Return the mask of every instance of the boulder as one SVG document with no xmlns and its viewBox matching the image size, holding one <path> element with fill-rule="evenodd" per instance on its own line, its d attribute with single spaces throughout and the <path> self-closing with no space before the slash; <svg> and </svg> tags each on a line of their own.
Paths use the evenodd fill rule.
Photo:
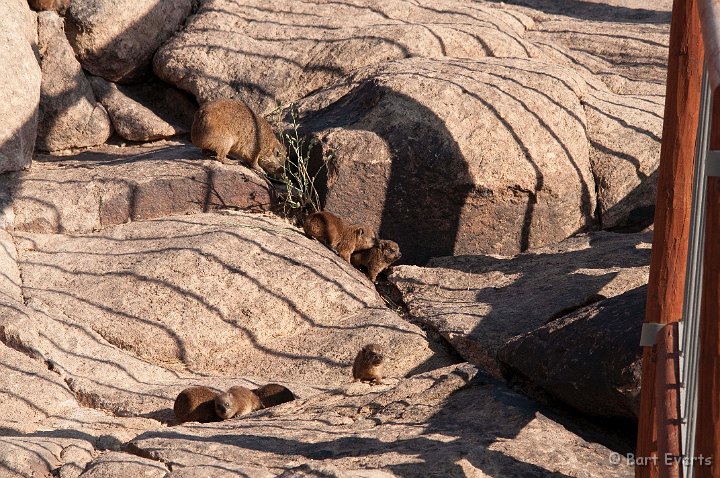
<svg viewBox="0 0 720 478">
<path fill-rule="evenodd" d="M 394 359 L 387 368 L 389 376 L 400 376 L 450 363 L 447 355 L 434 354 L 423 332 L 387 308 L 367 278 L 326 248 L 280 220 L 264 216 L 237 213 L 233 214 L 195 214 L 191 217 L 169 217 L 104 228 L 101 232 L 79 236 L 15 233 L 26 301 L 38 301 L 45 314 L 64 316 L 95 332 L 109 343 L 157 366 L 223 376 L 250 376 L 327 386 L 351 379 L 350 366 L 357 352 L 365 343 L 376 342 L 393 351 Z"/>
<path fill-rule="evenodd" d="M 194 94 L 201 103 L 211 99 L 239 95 L 256 111 L 266 114 L 276 108 L 276 101 L 283 103 L 296 100 L 315 90 L 335 82 L 358 68 L 410 56 L 479 58 L 488 56 L 507 57 L 529 57 L 533 48 L 520 38 L 532 21 L 523 14 L 507 12 L 482 4 L 469 5 L 459 0 L 423 1 L 410 4 L 397 0 L 379 3 L 366 0 L 351 3 L 276 1 L 270 4 L 262 0 L 205 0 L 184 29 L 158 51 L 154 59 L 154 71 L 164 80 Z"/>
<path fill-rule="evenodd" d="M 271 190 L 267 182 L 245 167 L 224 165 L 215 160 L 204 159 L 199 149 L 185 143 L 173 142 L 159 142 L 154 144 L 128 147 L 106 146 L 63 157 L 40 155 L 33 170 L 0 177 L 0 197 L 7 203 L 6 221 L 19 231 L 47 233 L 55 232 L 86 233 L 130 221 L 230 208 L 254 211 L 264 211 L 270 209 L 272 202 Z"/>
<path fill-rule="evenodd" d="M 70 148 L 94 146 L 105 142 L 112 133 L 112 127 L 107 113 L 102 105 L 98 103 L 65 35 L 63 19 L 52 11 L 38 13 L 38 29 L 40 60 L 42 75 L 41 92 L 37 147 L 44 151 L 56 151 Z"/>
<path fill-rule="evenodd" d="M 28 355 L 20 363 L 7 354 L 0 356 L 0 367 L 30 375 L 32 379 L 13 387 L 19 392 L 13 397 L 30 410 L 17 419 L 10 400 L 0 422 L 11 423 L 13 429 L 32 430 L 40 426 L 65 427 L 71 422 L 89 423 L 83 426 L 87 432 L 94 430 L 103 431 L 102 423 L 92 424 L 92 415 L 86 416 L 72 408 L 82 406 L 84 411 L 110 414 L 118 419 L 117 424 L 125 424 L 124 442 L 133 437 L 130 430 L 145 430 L 155 428 L 160 421 L 167 422 L 174 418 L 172 410 L 174 399 L 181 390 L 192 385 L 203 385 L 218 390 L 225 390 L 234 384 L 255 388 L 268 382 L 252 377 L 195 375 L 191 373 L 181 373 L 148 363 L 112 345 L 94 330 L 35 299 L 30 299 L 27 306 L 0 302 L 0 339 L 7 345 Z M 300 397 L 316 392 L 314 388 L 300 383 L 280 381 Z M 144 422 L 145 418 L 152 418 L 151 426 Z M 10 374 L 11 383 L 20 382 Z M 34 371 L 43 368 L 45 376 Z M 41 394 L 43 384 L 47 389 L 47 393 Z M 32 391 L 38 395 L 33 398 Z M 52 385 L 56 382 L 63 386 Z"/>
<path fill-rule="evenodd" d="M 73 0 L 66 15 L 66 29 L 68 37 L 79 60 L 85 70 L 109 80 L 127 82 L 136 81 L 149 73 L 149 66 L 155 51 L 179 29 L 191 11 L 192 0 Z"/>
<path fill-rule="evenodd" d="M 617 296 L 594 303 L 527 333 L 513 338 L 498 350 L 498 359 L 505 378 L 531 392 L 539 390 L 544 394 L 593 416 L 637 418 L 640 406 L 640 388 L 642 349 L 639 344 L 642 325 L 645 316 L 646 286 L 641 286 Z"/>
<path fill-rule="evenodd" d="M 587 132 L 591 146 L 590 157 L 596 184 L 599 224 L 604 229 L 642 230 L 653 222 L 657 188 L 657 172 L 659 164 L 663 121 L 663 97 L 628 95 L 621 96 L 606 92 L 594 90 L 585 97 L 584 106 L 587 122 Z"/>
<path fill-rule="evenodd" d="M 567 9 L 548 15 L 534 13 L 535 28 L 524 37 L 554 62 L 598 76 L 615 93 L 633 95 L 649 95 L 660 101 L 665 93 L 665 79 L 667 71 L 667 58 L 669 43 L 669 12 L 646 10 L 635 15 L 631 10 L 605 4 L 589 5 L 585 2 L 582 14 L 587 18 L 578 18 Z M 525 9 L 520 9 L 524 13 L 530 13 Z"/>
<path fill-rule="evenodd" d="M 389 278 L 399 289 L 413 319 L 425 324 L 438 331 L 467 360 L 499 376 L 496 353 L 512 337 L 529 332 L 598 300 L 618 295 L 647 283 L 650 258 L 651 233 L 623 234 L 598 232 L 569 239 L 561 243 L 511 257 L 468 256 L 446 257 L 432 260 L 427 267 L 397 266 Z"/>
<path fill-rule="evenodd" d="M 151 431 L 140 435 L 127 446 L 130 451 L 159 463 L 171 464 L 173 471 L 193 467 L 221 467 L 226 472 L 241 472 L 243 467 L 260 467 L 276 475 L 285 472 L 282 476 L 403 477 L 449 476 L 508 477 L 632 477 L 632 467 L 625 463 L 616 466 L 609 463 L 610 450 L 600 445 L 586 441 L 568 430 L 535 404 L 495 382 L 476 375 L 476 369 L 465 363 L 402 379 L 397 383 L 371 387 L 366 384 L 344 385 L 330 392 L 285 404 L 273 411 L 267 410 L 236 420 L 197 426 L 179 426 L 170 431 Z M 145 469 L 150 472 L 154 463 L 145 462 Z M 247 476 L 265 476 L 251 473 Z"/>
<path fill-rule="evenodd" d="M 131 141 L 152 141 L 182 134 L 189 133 L 196 107 L 185 94 L 163 83 L 157 81 L 135 86 L 122 86 L 107 81 L 100 77 L 90 77 L 90 81 L 98 99 L 108 111 L 116 132 L 122 137 Z"/>
<path fill-rule="evenodd" d="M 587 87 L 581 77 L 566 69 L 526 59 L 495 59 L 469 60 L 412 58 L 367 68 L 351 76 L 348 81 L 319 92 L 299 103 L 303 132 L 319 140 L 313 159 L 326 165 L 326 181 L 321 186 L 325 209 L 356 222 L 365 222 L 378 229 L 381 236 L 399 242 L 405 262 L 421 264 L 436 256 L 487 253 L 511 254 L 561 240 L 594 224 L 595 190 L 589 157 L 585 117 L 579 97 Z"/>
<path fill-rule="evenodd" d="M 3 3 L 3 13 L 0 17 L 0 63 L 5 71 L 0 77 L 0 173 L 20 170 L 28 167 L 31 163 L 37 132 L 37 120 L 40 97 L 41 74 L 37 56 L 37 24 L 36 15 L 30 9 L 25 0 L 8 0 Z"/>
</svg>

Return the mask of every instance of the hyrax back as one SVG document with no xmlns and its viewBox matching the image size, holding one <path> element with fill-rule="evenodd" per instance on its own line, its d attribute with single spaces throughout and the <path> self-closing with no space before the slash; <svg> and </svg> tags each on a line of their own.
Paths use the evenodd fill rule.
<svg viewBox="0 0 720 478">
<path fill-rule="evenodd" d="M 402 257 L 399 246 L 396 242 L 389 240 L 380 240 L 378 244 L 372 248 L 367 250 L 353 253 L 351 257 L 351 264 L 356 267 L 363 266 L 367 269 L 368 275 L 372 282 L 375 282 L 378 274 L 384 270 L 391 264 Z"/>
<path fill-rule="evenodd" d="M 259 398 L 263 408 L 267 408 L 291 401 L 296 399 L 295 398 L 294 394 L 287 388 L 281 385 L 271 383 L 254 390 L 254 392 Z"/>
<path fill-rule="evenodd" d="M 42 11 L 49 10 L 56 11 L 60 15 L 64 15 L 70 4 L 70 0 L 28 0 L 29 5 L 33 10 L 38 11 Z"/>
<path fill-rule="evenodd" d="M 214 401 L 215 411 L 222 420 L 226 420 L 237 416 L 241 416 L 261 409 L 262 405 L 257 395 L 247 388 L 242 386 L 233 386 L 227 392 L 217 395 Z"/>
<path fill-rule="evenodd" d="M 384 357 L 382 349 L 378 344 L 366 344 L 358 353 L 353 364 L 353 377 L 354 381 L 368 381 L 375 384 L 382 384 L 382 365 L 384 361 Z"/>
<path fill-rule="evenodd" d="M 271 174 L 278 174 L 284 165 L 286 150 L 276 137 L 269 123 L 261 116 L 254 113 L 241 99 L 221 99 L 207 102 L 197 110 L 191 129 L 191 140 L 194 145 L 200 148 L 214 151 L 219 161 L 225 164 L 236 164 L 226 158 L 229 154 L 244 161 L 257 171 L 265 171 Z"/>
<path fill-rule="evenodd" d="M 217 393 L 207 387 L 201 386 L 187 388 L 180 392 L 175 401 L 173 409 L 175 415 L 179 422 L 197 421 L 203 423 L 211 422 L 221 420 L 215 412 L 214 401 Z"/>
<path fill-rule="evenodd" d="M 375 233 L 371 229 L 364 225 L 352 224 L 348 225 L 339 217 L 327 211 L 310 214 L 305 220 L 303 226 L 305 233 L 310 237 L 315 238 L 328 247 L 338 253 L 345 261 L 350 262 L 350 257 L 353 252 L 369 249 L 377 244 L 377 238 Z"/>
</svg>

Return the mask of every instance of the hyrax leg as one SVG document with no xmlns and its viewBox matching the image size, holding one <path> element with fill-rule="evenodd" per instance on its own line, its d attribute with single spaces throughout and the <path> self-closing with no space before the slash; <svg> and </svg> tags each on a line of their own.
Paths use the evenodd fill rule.
<svg viewBox="0 0 720 478">
<path fill-rule="evenodd" d="M 251 169 L 252 169 L 259 173 L 264 174 L 265 172 L 259 165 L 259 155 L 255 155 L 251 161 L 250 164 Z"/>
<path fill-rule="evenodd" d="M 377 279 L 378 274 L 384 269 L 378 265 L 371 265 L 368 269 L 368 275 L 372 282 L 375 283 Z"/>
<path fill-rule="evenodd" d="M 227 154 L 229 153 L 229 148 L 219 148 L 217 151 L 216 156 L 217 160 L 223 164 L 229 165 L 233 165 L 237 164 L 237 161 L 234 161 L 227 158 Z"/>
<path fill-rule="evenodd" d="M 337 252 L 343 260 L 344 260 L 349 263 L 350 263 L 351 253 L 352 255 L 353 249 L 351 248 L 346 248 L 348 247 L 343 248 L 339 246 Z"/>
</svg>

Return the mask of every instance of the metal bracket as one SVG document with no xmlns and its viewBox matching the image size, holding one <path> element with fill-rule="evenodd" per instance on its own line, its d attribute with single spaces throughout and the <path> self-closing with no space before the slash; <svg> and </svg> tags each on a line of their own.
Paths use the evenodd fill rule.
<svg viewBox="0 0 720 478">
<path fill-rule="evenodd" d="M 714 150 L 708 150 L 707 152 L 705 170 L 705 175 L 709 177 L 720 176 L 720 151 Z"/>
<path fill-rule="evenodd" d="M 640 346 L 645 347 L 650 346 L 654 346 L 656 343 L 656 339 L 657 333 L 668 324 L 655 323 L 651 323 L 647 322 L 642 325 L 640 342 Z"/>
</svg>

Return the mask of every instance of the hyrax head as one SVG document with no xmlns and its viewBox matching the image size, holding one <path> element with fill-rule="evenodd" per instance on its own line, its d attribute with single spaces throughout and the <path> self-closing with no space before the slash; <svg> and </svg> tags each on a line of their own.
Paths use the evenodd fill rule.
<svg viewBox="0 0 720 478">
<path fill-rule="evenodd" d="M 378 240 L 376 232 L 365 225 L 354 225 L 356 238 L 355 250 L 365 250 L 370 249 L 374 247 L 378 244 Z"/>
<path fill-rule="evenodd" d="M 380 240 L 379 245 L 382 255 L 388 265 L 398 260 L 402 257 L 399 246 L 397 243 L 391 240 Z"/>
<path fill-rule="evenodd" d="M 371 364 L 376 366 L 382 364 L 384 357 L 383 351 L 379 344 L 367 344 L 362 350 L 364 356 L 367 362 Z"/>
<path fill-rule="evenodd" d="M 264 148 L 263 155 L 259 160 L 263 165 L 266 172 L 272 175 L 279 175 L 282 171 L 288 156 L 285 146 L 273 135 L 270 139 L 270 144 L 268 147 Z"/>
<path fill-rule="evenodd" d="M 218 416 L 222 419 L 227 419 L 231 418 L 235 415 L 236 409 L 235 402 L 235 398 L 230 392 L 225 392 L 216 396 L 214 400 L 214 404 L 215 410 Z"/>
</svg>

